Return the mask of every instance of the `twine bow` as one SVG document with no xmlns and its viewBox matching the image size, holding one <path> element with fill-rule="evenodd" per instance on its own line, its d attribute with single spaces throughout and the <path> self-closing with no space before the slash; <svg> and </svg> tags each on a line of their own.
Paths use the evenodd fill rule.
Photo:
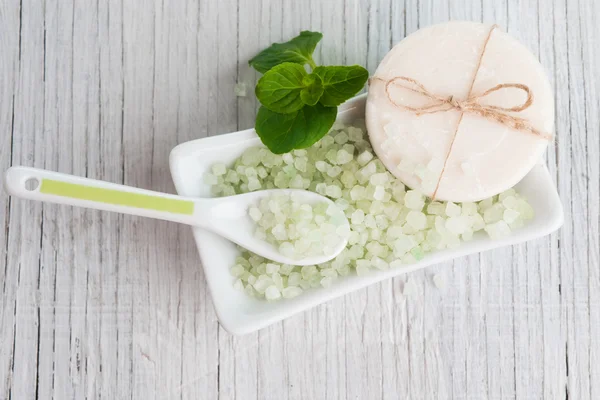
<svg viewBox="0 0 600 400">
<path fill-rule="evenodd" d="M 473 95 L 472 90 L 488 44 L 493 32 L 497 26 L 493 25 L 489 31 L 484 43 L 469 89 L 467 99 L 463 100 L 456 99 L 452 96 L 447 97 L 436 95 L 425 88 L 423 84 L 412 78 L 403 76 L 398 76 L 388 80 L 377 77 L 371 79 L 385 82 L 385 91 L 389 101 L 397 107 L 413 113 L 418 116 L 425 114 L 430 114 L 455 110 L 461 113 L 435 189 L 432 196 L 434 200 L 438 190 L 460 126 L 464 114 L 474 114 L 499 123 L 516 130 L 527 132 L 548 140 L 553 136 L 537 130 L 525 119 L 508 113 L 515 112 L 520 112 L 530 107 L 533 103 L 533 95 L 530 88 L 526 85 L 518 83 L 505 83 L 497 85 L 480 94 Z M 505 107 L 483 104 L 479 101 L 494 92 L 511 88 L 521 90 L 528 96 L 522 104 L 511 107 Z M 431 99 L 430 103 L 420 107 L 414 107 L 396 102 L 390 94 L 391 85 L 396 85 Z"/>
<path fill-rule="evenodd" d="M 389 101 L 397 107 L 412 112 L 418 116 L 453 110 L 457 110 L 466 113 L 472 113 L 507 126 L 516 130 L 525 131 L 550 140 L 552 136 L 535 129 L 526 119 L 508 114 L 510 112 L 520 112 L 530 107 L 533 103 L 533 95 L 530 88 L 526 85 L 518 83 L 509 83 L 499 84 L 478 95 L 471 95 L 465 100 L 458 100 L 453 96 L 445 97 L 437 95 L 429 91 L 418 80 L 403 76 L 398 76 L 386 82 L 385 91 Z M 525 92 L 526 96 L 525 101 L 512 107 L 504 107 L 479 103 L 483 98 L 497 91 L 512 88 Z M 393 86 L 398 86 L 431 99 L 430 103 L 420 107 L 413 107 L 409 105 L 398 103 L 392 96 L 389 89 Z M 372 79 L 385 81 L 381 78 L 375 77 Z"/>
</svg>

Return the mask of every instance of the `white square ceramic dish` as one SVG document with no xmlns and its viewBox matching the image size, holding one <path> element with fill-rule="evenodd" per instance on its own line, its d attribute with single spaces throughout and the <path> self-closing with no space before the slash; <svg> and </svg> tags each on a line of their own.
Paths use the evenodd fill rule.
<svg viewBox="0 0 600 400">
<path fill-rule="evenodd" d="M 234 280 L 229 271 L 238 253 L 236 247 L 225 239 L 200 228 L 192 228 L 202 264 L 218 317 L 223 327 L 232 334 L 245 334 L 262 328 L 319 304 L 382 280 L 466 255 L 522 242 L 546 235 L 558 229 L 563 224 L 563 211 L 556 189 L 544 164 L 539 164 L 515 187 L 526 197 L 536 212 L 535 218 L 522 228 L 503 240 L 493 240 L 481 235 L 455 249 L 441 251 L 429 254 L 420 262 L 401 268 L 377 271 L 365 276 L 353 275 L 339 279 L 328 289 L 321 288 L 308 291 L 293 299 L 271 302 L 255 299 L 233 288 Z M 180 145 L 173 149 L 170 155 L 170 167 L 176 190 L 180 195 L 198 197 L 211 197 L 210 187 L 202 181 L 203 174 L 217 161 L 231 163 L 249 147 L 262 145 L 253 129 L 191 141 Z M 340 109 L 338 119 L 345 122 L 364 117 L 366 94 L 346 102 Z"/>
</svg>

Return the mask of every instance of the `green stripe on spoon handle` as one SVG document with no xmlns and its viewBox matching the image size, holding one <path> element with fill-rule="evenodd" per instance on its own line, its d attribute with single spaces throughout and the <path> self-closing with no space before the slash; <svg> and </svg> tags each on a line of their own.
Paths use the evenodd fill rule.
<svg viewBox="0 0 600 400">
<path fill-rule="evenodd" d="M 157 192 L 96 180 L 39 169 L 16 166 L 9 169 L 5 176 L 5 187 L 10 194 L 21 198 L 122 213 L 166 220 L 194 225 L 199 225 L 194 217 L 196 200 L 169 194 Z"/>
</svg>

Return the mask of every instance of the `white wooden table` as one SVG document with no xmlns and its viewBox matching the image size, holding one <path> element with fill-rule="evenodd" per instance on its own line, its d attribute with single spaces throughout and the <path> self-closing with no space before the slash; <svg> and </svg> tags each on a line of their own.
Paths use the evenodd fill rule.
<svg viewBox="0 0 600 400">
<path fill-rule="evenodd" d="M 452 19 L 496 22 L 526 44 L 540 59 L 555 86 L 557 142 L 548 151 L 548 164 L 565 205 L 566 225 L 556 234 L 527 244 L 470 257 L 412 274 L 419 292 L 408 299 L 400 294 L 405 277 L 385 282 L 334 301 L 253 334 L 235 338 L 219 327 L 188 227 L 169 223 L 24 201 L 0 194 L 0 309 L 0 399 L 70 398 L 147 399 L 160 398 L 219 399 L 506 399 L 600 399 L 600 269 L 599 265 L 600 65 L 600 3 L 594 0 L 475 0 L 471 1 L 401 0 L 180 0 L 174 1 L 112 0 L 0 0 L 0 171 L 19 163 L 172 193 L 168 162 L 169 149 L 182 141 L 252 127 L 257 104 L 251 93 L 257 74 L 248 68 L 247 59 L 272 42 L 286 40 L 307 28 L 325 33 L 316 58 L 329 63 L 364 65 L 372 72 L 392 45 L 420 27 Z M 444 273 L 448 287 L 441 291 L 432 284 L 432 274 Z M 248 97 L 235 97 L 235 82 L 248 84 Z"/>
</svg>

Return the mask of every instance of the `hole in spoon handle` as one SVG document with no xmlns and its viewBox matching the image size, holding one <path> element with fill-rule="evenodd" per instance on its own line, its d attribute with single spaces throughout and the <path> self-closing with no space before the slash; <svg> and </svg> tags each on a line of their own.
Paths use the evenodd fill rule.
<svg viewBox="0 0 600 400">
<path fill-rule="evenodd" d="M 24 183 L 25 189 L 28 191 L 33 191 L 38 189 L 40 185 L 40 181 L 36 178 L 31 177 L 33 178 L 28 178 Z"/>
</svg>

